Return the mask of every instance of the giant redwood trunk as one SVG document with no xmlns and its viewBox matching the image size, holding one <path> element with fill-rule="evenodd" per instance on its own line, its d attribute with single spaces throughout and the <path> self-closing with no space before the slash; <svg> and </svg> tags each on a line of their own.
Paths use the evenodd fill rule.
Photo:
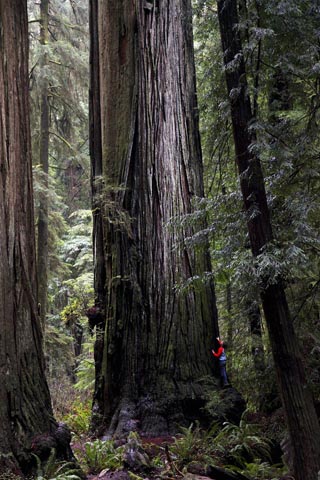
<svg viewBox="0 0 320 480">
<path fill-rule="evenodd" d="M 44 374 L 44 363 L 42 351 L 42 338 L 40 321 L 37 312 L 37 299 L 32 184 L 28 99 L 28 64 L 27 2 L 20 0 L 0 0 L 0 197 L 0 370 L 1 374 L 0 393 L 0 470 L 11 463 L 25 467 L 30 454 L 31 440 L 36 435 L 50 432 L 54 427 L 49 393 Z"/>
<path fill-rule="evenodd" d="M 269 277 L 262 279 L 261 297 L 265 317 L 269 332 L 270 339 L 279 386 L 286 414 L 293 454 L 293 467 L 296 480 L 315 480 L 320 469 L 320 429 L 312 398 L 307 386 L 298 344 L 289 311 L 282 279 L 271 282 Z M 246 78 L 246 72 L 238 27 L 237 0 L 218 0 L 218 12 L 225 66 L 225 72 L 228 92 L 231 100 L 231 113 L 236 154 L 242 193 L 248 220 L 248 228 L 252 252 L 255 257 L 263 253 L 263 250 L 272 239 L 272 231 L 261 164 L 250 145 L 256 140 L 251 128 L 253 119 Z"/>
<path fill-rule="evenodd" d="M 190 278 L 211 270 L 207 247 L 188 248 L 184 239 L 193 233 L 191 227 L 177 226 L 177 219 L 192 212 L 192 198 L 203 195 L 201 156 L 199 140 L 192 41 L 191 6 L 189 1 L 91 0 L 91 152 L 93 159 L 94 185 L 96 266 L 106 279 L 105 286 L 96 275 L 97 300 L 106 320 L 103 349 L 101 342 L 96 352 L 98 371 L 94 402 L 95 424 L 110 433 L 121 434 L 135 428 L 146 434 L 159 434 L 173 431 L 180 424 L 201 415 L 204 395 L 202 377 L 211 374 L 210 346 L 218 331 L 214 292 L 211 281 L 184 289 L 177 288 Z M 101 149 L 98 143 L 101 131 Z"/>
</svg>

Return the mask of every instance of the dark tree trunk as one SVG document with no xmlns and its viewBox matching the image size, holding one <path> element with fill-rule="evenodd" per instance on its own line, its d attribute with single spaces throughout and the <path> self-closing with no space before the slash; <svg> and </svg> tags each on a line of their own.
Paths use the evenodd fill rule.
<svg viewBox="0 0 320 480">
<path fill-rule="evenodd" d="M 276 283 L 270 285 L 269 278 L 263 278 L 264 286 L 261 291 L 262 304 L 269 332 L 271 344 L 280 390 L 287 419 L 287 423 L 293 450 L 293 467 L 296 480 L 315 480 L 320 469 L 320 429 L 312 398 L 307 386 L 298 344 L 293 328 L 282 281 L 278 279 Z M 248 228 L 252 252 L 255 257 L 262 253 L 264 248 L 272 238 L 272 232 L 261 165 L 250 146 L 256 139 L 249 127 L 253 120 L 248 92 L 245 67 L 238 27 L 237 0 L 218 0 L 218 12 L 225 66 L 227 87 L 230 98 L 234 140 L 242 193 L 248 220 Z"/>
<path fill-rule="evenodd" d="M 43 175 L 43 183 L 39 198 L 38 228 L 37 269 L 37 273 L 39 285 L 38 298 L 40 306 L 40 315 L 43 328 L 45 328 L 46 315 L 47 311 L 48 268 L 48 213 L 49 207 L 48 192 L 49 186 L 48 182 L 49 168 L 49 110 L 48 87 L 48 81 L 46 77 L 42 81 L 40 104 L 41 102 L 40 123 L 40 145 L 39 160 Z M 40 7 L 40 42 L 44 47 L 48 42 L 49 0 L 41 0 Z M 41 67 L 45 68 L 48 60 L 46 54 L 44 54 L 41 63 Z"/>
<path fill-rule="evenodd" d="M 232 379 L 233 360 L 233 356 L 229 353 L 229 349 L 231 352 L 233 349 L 234 326 L 234 322 L 232 316 L 232 289 L 231 284 L 228 280 L 228 282 L 226 286 L 226 304 L 228 316 L 227 327 L 227 335 L 228 357 L 228 373 L 229 381 L 233 380 Z"/>
<path fill-rule="evenodd" d="M 97 424 L 107 429 L 109 433 L 122 434 L 136 426 L 144 433 L 167 433 L 188 420 L 201 415 L 204 392 L 200 379 L 212 373 L 210 347 L 218 332 L 214 290 L 211 280 L 201 286 L 179 291 L 177 287 L 191 277 L 211 270 L 207 247 L 189 249 L 184 238 L 192 234 L 191 228 L 177 226 L 172 220 L 192 212 L 192 198 L 203 195 L 201 155 L 199 139 L 192 42 L 191 3 L 182 0 L 157 2 L 108 0 L 104 1 L 91 0 L 92 67 L 91 88 L 93 172 L 96 177 L 101 175 L 100 195 L 94 190 L 99 207 L 95 223 L 96 267 L 106 278 L 106 289 L 96 274 L 96 297 L 103 300 L 106 321 L 101 373 L 97 380 L 94 403 Z M 99 149 L 100 124 L 102 148 Z M 101 114 L 99 114 L 99 81 Z"/>
<path fill-rule="evenodd" d="M 50 397 L 44 373 L 41 326 L 37 310 L 37 294 L 34 225 L 29 117 L 28 90 L 28 63 L 27 1 L 18 0 L 0 0 L 0 185 L 0 350 L 0 370 L 1 374 L 0 391 L 0 472 L 5 462 L 18 464 L 24 469 L 29 458 L 32 438 L 36 435 L 52 431 L 55 425 L 52 415 Z"/>
<path fill-rule="evenodd" d="M 261 373 L 265 370 L 265 366 L 263 345 L 262 336 L 262 323 L 260 307 L 253 300 L 248 306 L 248 314 L 250 327 L 251 339 L 251 350 L 255 369 L 257 373 Z"/>
<path fill-rule="evenodd" d="M 90 50 L 90 84 L 89 107 L 90 141 L 90 153 L 92 169 L 92 173 L 91 177 L 92 181 L 93 209 L 93 238 L 94 272 L 95 308 L 93 320 L 88 314 L 89 325 L 92 330 L 96 326 L 96 339 L 94 348 L 95 370 L 96 381 L 95 392 L 103 392 L 103 377 L 101 374 L 101 367 L 103 355 L 105 319 L 106 301 L 106 268 L 104 240 L 103 215 L 102 187 L 103 183 L 101 129 L 99 57 L 98 16 L 98 0 L 90 0 Z M 90 320 L 93 322 L 91 326 Z"/>
</svg>

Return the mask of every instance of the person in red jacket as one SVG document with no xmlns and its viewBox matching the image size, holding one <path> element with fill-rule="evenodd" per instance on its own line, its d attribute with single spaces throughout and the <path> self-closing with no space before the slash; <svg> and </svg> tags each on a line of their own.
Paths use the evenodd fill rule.
<svg viewBox="0 0 320 480">
<path fill-rule="evenodd" d="M 224 342 L 218 337 L 217 336 L 217 341 L 219 345 L 217 352 L 215 352 L 212 348 L 212 352 L 215 357 L 218 358 L 219 361 L 220 375 L 223 387 L 229 385 L 228 379 L 226 371 L 226 357 L 225 348 L 226 346 Z"/>
</svg>

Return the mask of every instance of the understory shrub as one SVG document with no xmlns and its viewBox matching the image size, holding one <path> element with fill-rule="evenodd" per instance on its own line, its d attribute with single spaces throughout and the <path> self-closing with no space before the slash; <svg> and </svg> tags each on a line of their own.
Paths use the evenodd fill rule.
<svg viewBox="0 0 320 480">
<path fill-rule="evenodd" d="M 85 443 L 84 456 L 84 460 L 88 469 L 88 473 L 98 473 L 105 469 L 117 469 L 122 467 L 122 459 L 124 448 L 120 446 L 118 447 L 115 446 L 113 441 L 109 440 L 105 441 L 97 439 L 97 440 L 90 442 Z"/>
<path fill-rule="evenodd" d="M 69 413 L 64 416 L 63 420 L 69 427 L 74 434 L 78 436 L 84 435 L 88 432 L 91 416 L 91 401 L 88 400 L 84 402 L 79 398 L 77 398 L 70 407 Z"/>
</svg>

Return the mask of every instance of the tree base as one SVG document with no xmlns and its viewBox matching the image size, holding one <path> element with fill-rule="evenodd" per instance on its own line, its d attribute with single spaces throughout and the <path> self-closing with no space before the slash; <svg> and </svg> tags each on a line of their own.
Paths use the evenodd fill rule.
<svg viewBox="0 0 320 480">
<path fill-rule="evenodd" d="M 238 425 L 242 415 L 246 408 L 246 404 L 243 398 L 233 387 L 230 386 L 221 390 L 215 390 L 214 393 L 219 395 L 219 402 L 223 404 L 223 411 L 207 408 L 208 399 L 207 392 L 203 392 L 201 397 L 192 396 L 180 398 L 168 396 L 166 399 L 153 399 L 149 396 L 142 397 L 137 401 L 129 400 L 124 398 L 120 401 L 119 406 L 113 414 L 109 422 L 98 414 L 93 415 L 93 429 L 97 435 L 106 439 L 113 438 L 126 438 L 131 431 L 136 431 L 142 437 L 147 437 L 170 436 L 175 435 L 181 431 L 181 427 L 188 427 L 193 423 L 197 422 L 201 428 L 209 428 L 213 421 L 229 421 Z"/>
</svg>

